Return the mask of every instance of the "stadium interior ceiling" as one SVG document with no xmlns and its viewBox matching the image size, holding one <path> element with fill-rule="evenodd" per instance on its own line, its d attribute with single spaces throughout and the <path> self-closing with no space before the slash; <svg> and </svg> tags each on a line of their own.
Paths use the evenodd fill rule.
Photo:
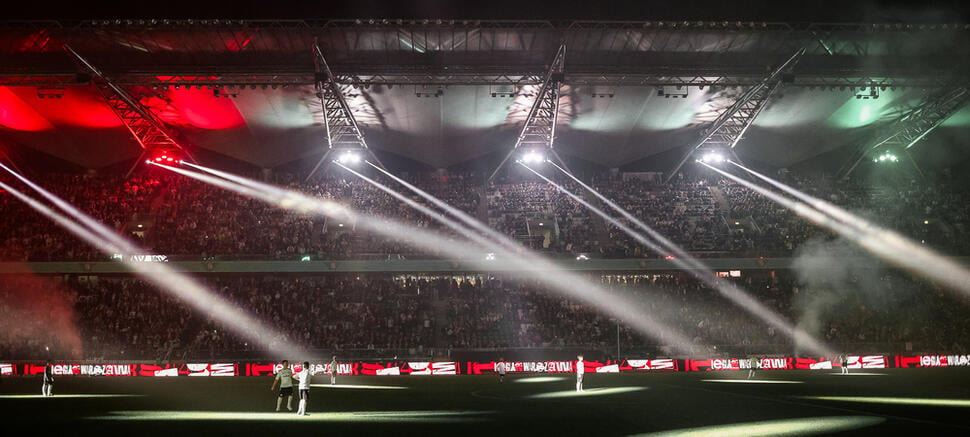
<svg viewBox="0 0 970 437">
<path fill-rule="evenodd" d="M 211 159 L 225 158 L 263 168 L 316 161 L 327 146 L 322 100 L 316 95 L 313 44 L 317 42 L 370 146 L 392 168 L 494 167 L 510 151 L 561 42 L 565 51 L 555 148 L 565 160 L 581 167 L 668 171 L 738 97 L 800 49 L 806 52 L 780 79 L 781 84 L 738 143 L 735 152 L 746 163 L 774 167 L 843 165 L 859 149 L 919 105 L 966 87 L 970 71 L 970 25 L 961 23 L 915 24 L 824 24 L 747 21 L 580 21 L 431 19 L 252 20 L 226 19 L 106 19 L 73 21 L 21 21 L 0 23 L 0 141 L 14 159 L 51 161 L 50 156 L 86 168 L 129 167 L 142 151 L 86 73 L 63 47 L 70 46 L 161 120 L 187 148 Z M 970 127 L 970 106 L 964 104 L 908 150 L 920 165 L 930 167 L 963 162 L 970 152 L 965 141 Z"/>
</svg>

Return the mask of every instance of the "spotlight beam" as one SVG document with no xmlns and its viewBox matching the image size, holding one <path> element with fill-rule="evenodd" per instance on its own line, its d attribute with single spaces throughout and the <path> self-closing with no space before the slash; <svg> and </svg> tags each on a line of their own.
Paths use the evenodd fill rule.
<svg viewBox="0 0 970 437">
<path fill-rule="evenodd" d="M 943 282 L 952 288 L 970 295 L 970 271 L 959 264 L 935 253 L 896 232 L 878 226 L 826 201 L 816 198 L 736 163 L 731 163 L 756 177 L 763 180 L 802 201 L 801 205 L 809 206 L 829 219 L 819 224 L 847 238 L 882 259 L 906 270 L 930 280 Z M 777 202 L 790 209 L 789 204 Z"/>
<path fill-rule="evenodd" d="M 290 210 L 356 221 L 361 228 L 388 238 L 405 241 L 410 245 L 432 251 L 440 251 L 458 259 L 469 259 L 477 268 L 488 270 L 495 269 L 495 261 L 484 261 L 480 252 L 455 244 L 436 233 L 424 231 L 388 218 L 367 216 L 335 203 L 197 165 L 191 166 L 218 176 L 226 175 L 227 179 L 221 179 L 201 173 L 154 163 L 152 164 L 201 181 Z M 673 329 L 636 310 L 636 305 L 631 301 L 609 293 L 600 286 L 568 272 L 564 272 L 552 263 L 538 257 L 523 259 L 503 250 L 497 250 L 508 258 L 498 261 L 514 267 L 530 266 L 526 271 L 556 272 L 533 277 L 567 296 L 586 302 L 627 323 L 642 333 L 657 340 L 662 344 L 669 344 L 677 348 L 681 353 L 691 354 L 700 347 Z M 518 269 L 509 269 L 515 274 Z"/>
<path fill-rule="evenodd" d="M 814 351 L 827 356 L 834 356 L 835 352 L 823 343 L 815 339 L 809 334 L 786 320 L 781 316 L 762 304 L 743 290 L 732 283 L 718 284 L 714 279 L 714 272 L 705 265 L 685 251 L 676 244 L 576 177 L 564 169 L 552 163 L 552 165 L 588 191 L 652 238 L 661 244 L 663 248 L 675 255 L 673 262 L 710 287 L 717 290 L 736 304 L 762 320 L 776 327 L 781 328 L 784 333 L 789 333 L 797 344 L 804 344 Z M 608 220 L 612 223 L 623 225 L 618 227 L 626 233 L 659 253 L 664 254 L 657 246 L 652 244 L 630 228 L 610 217 Z M 594 212 L 599 211 L 601 217 L 609 217 L 594 207 Z"/>
<path fill-rule="evenodd" d="M 17 172 L 0 163 L 0 167 L 8 172 L 70 215 L 76 218 L 83 225 L 88 225 L 87 227 L 101 238 L 109 241 L 112 245 L 107 248 L 114 252 L 123 252 L 122 248 L 130 244 L 116 233 L 104 226 L 97 226 L 101 224 L 93 219 L 89 220 L 79 219 L 88 216 L 74 207 L 74 206 L 31 181 Z M 94 221 L 95 225 L 91 225 L 90 221 Z"/>
<path fill-rule="evenodd" d="M 807 333 L 798 328 L 745 292 L 729 282 L 725 284 L 718 284 L 714 279 L 714 275 L 712 271 L 671 242 L 657 233 L 640 221 L 627 214 L 634 222 L 660 240 L 677 255 L 672 261 L 697 279 L 752 315 L 777 328 L 794 340 L 796 345 L 804 345 L 814 352 L 829 356 L 836 355 L 833 351 Z M 575 201 L 618 228 L 638 242 L 648 247 L 658 254 L 665 255 L 667 251 L 616 219 L 525 164 L 519 163 L 526 168 L 568 196 Z M 580 183 L 599 196 L 592 188 Z M 623 210 L 617 205 L 613 204 L 616 209 Z M 606 200 L 607 204 L 613 203 Z"/>
<path fill-rule="evenodd" d="M 211 315 L 237 334 L 264 346 L 268 350 L 288 356 L 301 356 L 305 352 L 285 342 L 280 346 L 275 345 L 275 339 L 282 337 L 274 330 L 230 305 L 187 277 L 162 264 L 150 265 L 122 260 L 126 266 L 148 281 L 191 305 L 202 313 Z M 97 249 L 110 255 L 110 244 L 88 229 L 4 183 L 0 181 L 0 187 L 9 192 L 35 210 Z M 138 250 L 133 245 L 121 246 L 126 250 Z M 253 333 L 269 333 L 268 338 Z M 85 217 L 93 222 L 94 218 Z"/>
<path fill-rule="evenodd" d="M 528 263 L 539 270 L 550 271 L 556 268 L 553 264 L 535 257 L 528 260 L 523 259 L 509 252 L 499 245 L 491 242 L 485 238 L 451 219 L 383 185 L 340 163 L 335 161 L 335 164 L 424 214 L 436 220 L 487 250 L 492 250 L 499 253 L 502 258 L 503 262 Z M 650 332 L 654 332 L 660 325 L 645 314 L 631 314 L 627 311 L 610 311 L 612 315 L 619 317 L 623 320 L 632 321 L 640 320 L 646 324 Z M 586 301 L 596 306 L 600 299 L 606 299 L 610 296 L 603 290 L 593 284 L 587 284 L 592 291 L 574 296 Z M 560 284 L 564 290 L 572 290 L 573 288 Z M 616 307 L 616 310 L 620 310 L 624 307 Z M 581 280 L 575 276 L 574 280 Z"/>
<path fill-rule="evenodd" d="M 516 256 L 525 263 L 542 266 L 544 270 L 550 271 L 558 268 L 534 253 L 521 251 L 521 247 L 506 236 L 493 229 L 471 216 L 398 177 L 372 163 L 366 162 L 370 165 L 421 197 L 425 199 L 457 218 L 468 226 L 494 239 L 495 243 L 500 244 L 502 248 L 490 247 L 493 250 L 507 249 L 516 254 L 503 253 L 503 257 Z M 575 284 L 580 284 L 587 289 L 598 290 L 598 286 L 570 273 L 562 272 L 560 274 L 569 275 L 567 279 Z M 488 240 L 482 240 L 484 244 L 488 244 Z"/>
<path fill-rule="evenodd" d="M 414 193 L 437 206 L 446 212 L 457 218 L 462 222 L 480 232 L 491 237 L 496 243 L 500 244 L 508 250 L 512 252 L 520 252 L 521 246 L 473 217 L 426 192 L 389 172 L 366 160 L 365 162 L 395 181 L 412 191 Z"/>
</svg>

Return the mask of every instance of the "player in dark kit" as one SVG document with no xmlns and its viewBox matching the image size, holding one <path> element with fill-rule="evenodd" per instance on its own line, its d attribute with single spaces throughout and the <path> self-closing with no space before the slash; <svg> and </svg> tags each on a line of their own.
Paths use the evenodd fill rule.
<svg viewBox="0 0 970 437">
<path fill-rule="evenodd" d="M 43 378 L 42 391 L 43 396 L 48 397 L 52 396 L 52 390 L 54 381 L 53 376 L 53 368 L 51 362 L 48 360 L 45 365 Z"/>
</svg>

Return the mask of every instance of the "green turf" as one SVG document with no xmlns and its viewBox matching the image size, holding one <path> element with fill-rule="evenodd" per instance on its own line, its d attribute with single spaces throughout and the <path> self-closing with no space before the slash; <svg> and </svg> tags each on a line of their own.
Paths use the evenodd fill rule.
<svg viewBox="0 0 970 437">
<path fill-rule="evenodd" d="M 723 381 L 746 381 L 746 372 L 626 374 L 586 374 L 585 392 L 576 394 L 572 376 L 548 375 L 508 376 L 503 384 L 494 376 L 419 376 L 341 377 L 336 388 L 323 384 L 312 387 L 307 418 L 287 412 L 275 413 L 275 393 L 269 390 L 273 378 L 240 377 L 228 378 L 158 378 L 60 377 L 53 398 L 41 398 L 39 378 L 4 378 L 0 383 L 0 410 L 6 418 L 22 420 L 33 431 L 77 435 L 91 430 L 105 435 L 378 435 L 545 435 L 594 436 L 652 434 L 681 435 L 813 435 L 835 433 L 850 435 L 970 435 L 970 369 L 896 369 L 880 371 L 881 375 L 833 375 L 829 372 L 787 371 L 760 372 L 752 382 L 732 384 Z"/>
</svg>

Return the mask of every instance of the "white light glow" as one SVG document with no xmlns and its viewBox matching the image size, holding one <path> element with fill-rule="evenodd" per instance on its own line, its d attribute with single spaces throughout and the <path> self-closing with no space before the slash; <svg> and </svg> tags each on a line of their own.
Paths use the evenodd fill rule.
<svg viewBox="0 0 970 437">
<path fill-rule="evenodd" d="M 142 397 L 145 395 L 127 394 L 54 394 L 50 397 L 42 395 L 12 394 L 8 394 L 4 395 L 0 395 L 0 399 L 81 399 L 85 399 L 89 398 L 93 399 L 114 398 L 123 398 Z"/>
<path fill-rule="evenodd" d="M 198 310 L 210 316 L 229 327 L 239 335 L 259 343 L 274 353 L 295 356 L 302 354 L 302 350 L 287 342 L 278 340 L 283 336 L 270 327 L 229 303 L 182 273 L 177 272 L 163 263 L 141 263 L 123 259 L 119 260 L 128 266 L 135 274 Z M 145 253 L 143 249 L 139 248 L 103 224 L 8 168 L 2 167 L 72 216 L 76 222 L 5 184 L 0 182 L 1 187 L 38 212 L 106 255 L 111 256 L 118 252 L 127 253 Z"/>
<path fill-rule="evenodd" d="M 651 239 L 646 237 L 615 217 L 609 214 L 526 165 L 519 163 L 567 196 L 616 227 L 639 243 L 670 260 L 700 281 L 715 290 L 741 308 L 765 322 L 778 328 L 783 333 L 791 337 L 796 344 L 823 355 L 835 355 L 833 351 L 821 342 L 799 328 L 746 292 L 729 281 L 715 281 L 713 271 L 674 243 L 580 180 L 555 163 L 549 163 L 598 198 L 632 224 L 645 232 Z M 672 252 L 677 256 L 668 256 L 667 252 Z"/>
<path fill-rule="evenodd" d="M 532 377 L 518 378 L 513 381 L 516 383 L 542 383 L 559 382 L 567 380 L 569 378 L 561 377 L 541 376 L 543 377 Z"/>
<path fill-rule="evenodd" d="M 721 163 L 725 161 L 725 158 L 723 154 L 715 152 L 709 152 L 704 154 L 701 158 L 701 162 L 717 164 L 717 163 Z"/>
<path fill-rule="evenodd" d="M 658 322 L 649 315 L 637 310 L 634 303 L 584 278 L 566 271 L 556 264 L 538 255 L 520 251 L 519 245 L 503 236 L 492 241 L 482 236 L 500 234 L 479 223 L 475 228 L 483 227 L 482 234 L 477 234 L 423 205 L 341 164 L 336 163 L 348 171 L 421 212 L 439 221 L 476 244 L 455 243 L 455 241 L 436 232 L 425 231 L 392 219 L 364 215 L 335 202 L 306 195 L 217 170 L 187 163 L 191 167 L 197 168 L 218 177 L 168 166 L 161 166 L 174 172 L 288 209 L 310 214 L 317 214 L 343 221 L 355 222 L 358 229 L 401 241 L 413 246 L 445 254 L 457 260 L 467 260 L 478 268 L 503 269 L 512 274 L 520 274 L 547 284 L 553 290 L 588 303 L 623 321 L 644 334 L 659 340 L 683 353 L 692 353 L 701 348 L 684 335 Z M 487 261 L 482 258 L 482 248 L 502 256 L 493 261 Z M 440 207 L 450 212 L 453 208 L 442 202 Z"/>
<path fill-rule="evenodd" d="M 745 379 L 703 379 L 702 382 L 719 383 L 730 383 L 753 384 L 799 384 L 804 383 L 803 381 L 781 380 L 767 380 Z"/>
<path fill-rule="evenodd" d="M 769 436 L 805 436 L 836 433 L 875 425 L 884 422 L 884 418 L 868 416 L 827 416 L 821 417 L 801 418 L 739 423 L 680 429 L 660 432 L 637 434 L 638 437 L 654 436 L 659 437 L 754 437 Z"/>
<path fill-rule="evenodd" d="M 305 416 L 297 416 L 292 413 L 268 412 L 201 411 L 116 411 L 104 416 L 95 416 L 85 418 L 91 420 L 122 421 L 283 421 L 292 423 L 293 421 L 334 422 L 439 423 L 455 423 L 487 420 L 486 416 L 494 413 L 486 411 L 431 410 L 424 411 L 374 411 L 352 412 L 310 412 Z"/>
<path fill-rule="evenodd" d="M 529 164 L 535 164 L 544 162 L 545 158 L 543 154 L 539 152 L 535 151 L 531 151 L 524 154 L 522 158 L 522 162 Z"/>
<path fill-rule="evenodd" d="M 346 151 L 348 152 L 344 152 L 339 156 L 338 161 L 343 164 L 356 164 L 360 162 L 361 158 L 359 153 L 351 151 Z"/>
<path fill-rule="evenodd" d="M 970 399 L 948 399 L 926 398 L 886 397 L 865 397 L 843 396 L 800 396 L 800 398 L 805 399 L 829 401 L 842 402 L 899 405 L 927 406 L 940 407 L 970 407 Z"/>
<path fill-rule="evenodd" d="M 371 390 L 406 390 L 410 387 L 398 386 L 368 385 L 332 384 L 311 384 L 311 387 L 314 387 L 326 389 L 339 389 L 337 390 L 346 389 Z"/>
<path fill-rule="evenodd" d="M 573 389 L 533 395 L 528 397 L 531 399 L 550 399 L 563 398 L 586 397 L 592 397 L 614 395 L 639 391 L 646 390 L 648 387 L 616 387 L 612 388 L 595 388 L 585 389 L 580 392 Z"/>
<path fill-rule="evenodd" d="M 933 281 L 939 281 L 970 296 L 970 271 L 957 262 L 942 256 L 896 232 L 878 226 L 828 202 L 814 197 L 736 163 L 730 162 L 735 166 L 764 181 L 798 199 L 792 199 L 711 166 L 709 167 L 728 178 L 762 195 L 815 224 L 824 227 L 862 247 L 874 255 L 892 264 Z"/>
</svg>

